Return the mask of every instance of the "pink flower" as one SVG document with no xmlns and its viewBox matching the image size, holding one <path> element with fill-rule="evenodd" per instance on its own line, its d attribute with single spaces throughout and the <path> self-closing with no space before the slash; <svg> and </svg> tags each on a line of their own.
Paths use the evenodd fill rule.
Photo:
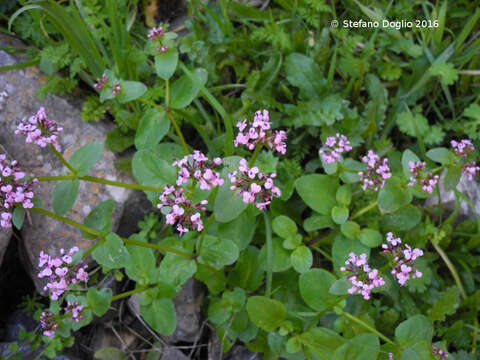
<svg viewBox="0 0 480 360">
<path fill-rule="evenodd" d="M 285 141 L 287 137 L 285 131 L 272 130 L 268 110 L 259 111 L 259 109 L 255 114 L 253 121 L 247 123 L 247 119 L 237 122 L 236 127 L 240 130 L 234 142 L 235 147 L 242 145 L 253 151 L 258 143 L 262 143 L 269 148 L 282 154 L 286 154 L 286 145 Z"/>
<path fill-rule="evenodd" d="M 61 249 L 62 257 L 52 257 L 42 251 L 40 252 L 39 261 L 40 270 L 38 274 L 38 278 L 46 278 L 49 280 L 43 290 L 51 290 L 51 300 L 57 300 L 65 292 L 70 290 L 70 285 L 75 283 L 78 281 L 88 282 L 88 274 L 85 270 L 88 266 L 82 262 L 72 265 L 72 256 L 79 250 L 78 247 L 73 247 L 66 256 L 64 249 Z"/>
<path fill-rule="evenodd" d="M 459 142 L 458 142 L 454 140 L 451 141 L 451 144 L 456 154 L 460 156 L 461 157 L 466 158 L 468 155 L 468 153 L 473 152 L 475 149 L 471 141 L 472 140 L 464 139 Z"/>
<path fill-rule="evenodd" d="M 438 349 L 438 347 L 437 346 L 432 344 L 432 354 L 435 355 L 439 355 L 438 360 L 443 360 L 447 359 L 449 355 L 448 354 L 446 351 Z"/>
<path fill-rule="evenodd" d="M 400 238 L 395 238 L 392 232 L 387 233 L 387 244 L 383 244 L 382 247 L 384 253 L 391 254 L 395 263 L 391 272 L 397 279 L 398 283 L 402 286 L 410 279 L 422 277 L 422 273 L 416 269 L 412 262 L 423 255 L 423 251 L 417 248 L 412 249 L 408 244 L 402 245 Z"/>
<path fill-rule="evenodd" d="M 55 329 L 59 326 L 58 325 L 54 319 L 53 320 L 54 315 L 52 312 L 46 311 L 48 312 L 42 312 L 40 319 L 41 326 L 43 330 L 43 335 L 44 335 L 50 338 L 53 338 L 55 333 Z"/>
<path fill-rule="evenodd" d="M 334 136 L 328 137 L 323 145 L 322 149 L 319 152 L 322 158 L 322 161 L 326 164 L 328 164 L 340 161 L 342 153 L 350 151 L 352 148 L 350 145 L 350 143 L 345 135 L 339 134 L 338 133 Z"/>
<path fill-rule="evenodd" d="M 102 90 L 107 83 L 109 79 L 108 78 L 105 74 L 103 74 L 101 79 L 99 78 L 97 78 L 97 82 L 94 84 L 94 88 L 99 89 L 97 90 Z"/>
<path fill-rule="evenodd" d="M 363 183 L 362 188 L 364 191 L 368 188 L 374 191 L 377 191 L 385 185 L 385 180 L 391 177 L 391 173 L 388 164 L 388 159 L 384 158 L 381 162 L 380 157 L 371 150 L 369 150 L 366 156 L 362 157 L 362 162 L 367 163 L 367 168 L 365 172 L 362 171 L 358 173 Z"/>
<path fill-rule="evenodd" d="M 151 40 L 155 40 L 163 36 L 164 34 L 162 25 L 157 28 L 153 27 L 154 28 L 151 28 L 148 35 L 146 36 Z"/>
<path fill-rule="evenodd" d="M 209 202 L 207 200 L 203 200 L 199 203 L 195 204 L 190 200 L 184 197 L 184 188 L 176 188 L 168 185 L 164 187 L 164 192 L 160 195 L 159 200 L 162 202 L 156 206 L 159 208 L 163 208 L 170 209 L 170 212 L 166 216 L 166 224 L 173 225 L 177 224 L 176 229 L 181 234 L 191 231 L 188 229 L 199 231 L 203 231 L 203 223 L 201 219 L 201 212 L 203 212 L 207 209 L 203 206 Z"/>
<path fill-rule="evenodd" d="M 415 162 L 411 161 L 407 164 L 409 165 L 410 179 L 408 186 L 413 186 L 417 181 L 421 185 L 423 190 L 431 194 L 439 180 L 439 175 L 434 175 L 430 172 L 424 174 L 426 163 L 421 161 Z"/>
<path fill-rule="evenodd" d="M 220 158 L 216 158 L 212 161 L 207 158 L 204 154 L 197 150 L 195 150 L 193 154 L 188 155 L 179 160 L 175 160 L 172 165 L 179 168 L 177 181 L 176 182 L 177 186 L 187 183 L 190 178 L 194 178 L 194 181 L 199 181 L 201 190 L 210 190 L 215 187 L 223 185 L 224 181 L 218 172 L 213 171 L 214 168 L 222 164 L 222 160 Z"/>
<path fill-rule="evenodd" d="M 60 151 L 60 146 L 58 142 L 58 134 L 63 131 L 63 128 L 58 126 L 54 121 L 47 119 L 45 111 L 43 107 L 41 107 L 36 114 L 27 119 L 23 118 L 15 131 L 15 134 L 19 134 L 26 135 L 26 143 L 33 143 L 41 147 L 45 147 L 50 144 L 58 151 Z"/>
<path fill-rule="evenodd" d="M 85 307 L 85 306 L 76 301 L 72 302 L 68 301 L 67 303 L 67 307 L 63 308 L 66 316 L 69 312 L 70 314 L 71 321 L 78 322 L 84 318 L 83 311 Z"/>
<path fill-rule="evenodd" d="M 350 274 L 345 278 L 352 283 L 352 287 L 348 289 L 348 294 L 354 294 L 356 293 L 362 295 L 365 300 L 370 299 L 371 290 L 383 286 L 385 283 L 382 277 L 380 277 L 377 269 L 371 269 L 367 262 L 367 255 L 364 253 L 358 256 L 353 252 L 349 254 L 349 258 L 345 262 L 345 266 L 340 267 L 340 272 L 347 272 Z"/>
<path fill-rule="evenodd" d="M 470 161 L 472 162 L 467 162 L 465 163 L 463 168 L 462 169 L 462 173 L 466 175 L 467 179 L 470 181 L 472 181 L 477 172 L 480 171 L 480 167 L 476 166 L 476 162 L 474 161 Z"/>
<path fill-rule="evenodd" d="M 239 189 L 238 196 L 242 197 L 243 202 L 248 203 L 255 203 L 256 207 L 261 210 L 266 210 L 266 208 L 271 202 L 274 196 L 280 196 L 281 192 L 279 188 L 274 185 L 273 180 L 276 176 L 276 174 L 271 174 L 269 175 L 261 173 L 257 167 L 249 168 L 245 159 L 241 159 L 238 170 L 228 174 L 230 180 L 233 185 L 229 188 L 234 191 Z"/>
</svg>

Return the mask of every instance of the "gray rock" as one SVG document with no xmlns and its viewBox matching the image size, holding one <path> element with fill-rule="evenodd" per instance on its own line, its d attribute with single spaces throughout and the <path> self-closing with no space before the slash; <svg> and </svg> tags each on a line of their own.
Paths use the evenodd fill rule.
<svg viewBox="0 0 480 360">
<path fill-rule="evenodd" d="M 16 310 L 8 319 L 6 325 L 6 335 L 4 341 L 19 341 L 18 335 L 21 330 L 32 331 L 37 327 L 38 323 L 33 317 L 20 310 Z"/>
<path fill-rule="evenodd" d="M 139 229 L 137 223 L 143 219 L 145 215 L 155 210 L 152 204 L 143 191 L 138 190 L 134 190 L 131 194 L 127 200 L 124 205 L 124 210 L 117 233 L 123 237 L 128 237 L 132 234 L 138 232 Z"/>
<path fill-rule="evenodd" d="M 165 337 L 169 343 L 176 343 L 180 341 L 189 342 L 195 342 L 201 335 L 200 331 L 201 325 L 201 307 L 204 297 L 204 287 L 196 280 L 191 277 L 183 286 L 181 291 L 173 300 L 175 305 L 177 316 L 177 326 L 173 334 Z M 127 304 L 131 312 L 137 316 L 140 316 L 139 298 L 138 294 L 134 294 L 129 299 Z"/>
<path fill-rule="evenodd" d="M 5 91 L 8 95 L 0 112 L 0 143 L 18 163 L 27 174 L 37 176 L 60 175 L 66 172 L 63 166 L 50 151 L 31 144 L 26 144 L 23 137 L 14 135 L 14 130 L 21 119 L 35 114 L 40 106 L 44 107 L 49 118 L 58 122 L 64 129 L 60 142 L 63 154 L 67 159 L 80 147 L 90 142 L 95 141 L 103 143 L 105 130 L 108 130 L 108 124 L 91 124 L 81 121 L 80 110 L 57 96 L 49 95 L 40 103 L 35 97 L 35 93 L 40 84 L 46 82 L 37 67 L 28 68 L 0 73 L 0 92 Z M 68 249 L 75 246 L 85 249 L 91 246 L 92 242 L 84 239 L 78 229 L 53 219 L 31 212 L 31 223 L 26 219 L 22 232 L 23 243 L 27 256 L 26 267 L 34 282 L 38 291 L 43 293 L 43 282 L 37 278 L 37 257 L 41 250 L 57 256 L 61 248 Z M 81 182 L 77 200 L 73 208 L 66 216 L 81 223 L 85 216 L 102 201 L 112 198 L 115 202 L 114 222 L 113 228 L 117 228 L 123 209 L 123 205 L 132 190 L 94 183 Z M 91 175 L 119 181 L 132 182 L 129 178 L 119 173 L 114 167 L 115 155 L 109 151 L 104 151 L 100 160 L 89 173 Z M 50 195 L 55 182 L 40 182 L 35 187 L 35 195 L 42 200 L 44 209 L 51 209 Z M 20 61 L 18 59 L 0 50 L 0 66 L 11 65 Z M 0 38 L 0 45 L 4 46 L 3 38 Z"/>
<path fill-rule="evenodd" d="M 29 344 L 19 344 L 18 352 L 12 353 L 8 348 L 9 343 L 5 342 L 1 342 L 0 345 L 0 356 L 4 356 L 8 358 L 10 356 L 14 354 L 18 354 L 21 355 L 21 359 L 24 360 L 35 360 L 37 356 L 41 353 L 41 349 L 38 349 L 34 351 L 32 350 L 31 349 Z"/>
<path fill-rule="evenodd" d="M 0 267 L 2 263 L 4 255 L 9 243 L 10 239 L 12 235 L 12 229 L 10 228 L 0 228 Z"/>
<path fill-rule="evenodd" d="M 164 348 L 162 352 L 162 356 L 160 360 L 189 360 L 189 358 L 178 349 L 170 347 L 166 347 L 168 348 Z"/>
<path fill-rule="evenodd" d="M 457 190 L 463 193 L 472 203 L 475 209 L 474 211 L 465 201 L 461 200 L 458 215 L 465 218 L 476 217 L 480 216 L 480 184 L 474 179 L 473 181 L 469 181 L 463 174 L 457 186 Z M 440 189 L 440 195 L 443 207 L 443 208 L 449 212 L 453 211 L 455 207 L 455 195 L 453 191 L 446 191 L 443 185 L 443 183 L 445 172 L 441 176 L 439 183 Z M 435 196 L 427 199 L 425 205 L 429 206 L 438 204 L 438 197 Z"/>
<path fill-rule="evenodd" d="M 245 346 L 239 345 L 235 345 L 228 353 L 226 357 L 225 355 L 225 360 L 261 360 L 263 357 L 263 355 L 259 353 L 253 353 L 248 350 Z"/>
</svg>

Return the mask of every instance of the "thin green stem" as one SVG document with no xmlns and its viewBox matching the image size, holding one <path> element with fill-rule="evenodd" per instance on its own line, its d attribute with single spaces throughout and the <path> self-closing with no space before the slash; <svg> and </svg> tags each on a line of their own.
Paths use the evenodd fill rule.
<svg viewBox="0 0 480 360">
<path fill-rule="evenodd" d="M 50 149 L 61 162 L 74 174 L 78 173 L 77 172 L 68 162 L 63 156 L 61 153 L 56 150 L 54 146 L 50 145 Z"/>
<path fill-rule="evenodd" d="M 263 147 L 263 143 L 257 143 L 257 144 L 255 148 L 254 152 L 250 160 L 249 161 L 248 166 L 251 167 L 254 165 L 257 158 L 260 152 Z"/>
<path fill-rule="evenodd" d="M 143 292 L 152 288 L 156 286 L 157 285 L 149 285 L 134 289 L 130 291 L 126 292 L 113 296 L 111 300 L 112 302 L 124 298 L 128 297 L 134 294 Z"/>
<path fill-rule="evenodd" d="M 333 261 L 332 257 L 324 250 L 320 248 L 320 247 L 316 245 L 312 245 L 311 248 L 318 252 L 322 255 L 327 259 L 331 261 Z"/>
<path fill-rule="evenodd" d="M 338 307 L 335 307 L 335 310 L 350 320 L 355 322 L 376 335 L 387 343 L 392 344 L 390 345 L 395 345 L 395 343 L 390 339 L 380 332 L 357 317 L 347 312 L 343 311 L 344 310 Z"/>
<path fill-rule="evenodd" d="M 377 207 L 378 203 L 379 202 L 375 201 L 370 204 L 362 209 L 361 209 L 351 216 L 353 217 L 349 218 L 352 220 L 360 216 Z"/>
<path fill-rule="evenodd" d="M 441 247 L 436 244 L 432 242 L 432 245 L 443 260 L 451 273 L 456 283 L 463 298 L 466 299 L 468 296 L 464 288 L 460 278 L 457 271 L 455 267 Z"/>
<path fill-rule="evenodd" d="M 141 97 L 136 99 L 137 100 L 145 104 L 155 108 L 160 111 L 165 111 L 171 122 L 172 126 L 173 126 L 181 144 L 181 145 L 187 155 L 190 151 L 187 144 L 186 143 L 182 132 L 171 112 L 168 108 L 165 108 L 149 100 L 148 100 Z"/>
<path fill-rule="evenodd" d="M 121 238 L 122 241 L 126 244 L 155 249 L 161 251 L 174 253 L 187 259 L 194 259 L 194 256 L 192 255 L 177 249 L 163 245 L 148 243 L 131 239 Z"/>
<path fill-rule="evenodd" d="M 75 178 L 86 181 L 104 184 L 107 185 L 125 188 L 141 190 L 150 191 L 159 191 L 163 190 L 163 187 L 144 186 L 144 185 L 135 184 L 113 181 L 101 178 L 90 176 L 75 176 L 73 173 L 68 175 L 57 176 L 53 176 L 35 177 L 39 181 L 52 181 L 71 180 Z"/>
<path fill-rule="evenodd" d="M 306 329 L 306 331 L 310 330 L 320 318 L 328 312 L 330 311 L 341 302 L 345 300 L 349 295 L 344 295 L 340 298 L 333 304 L 328 308 L 321 312 L 320 312 L 311 320 Z"/>
<path fill-rule="evenodd" d="M 89 255 L 99 246 L 104 242 L 104 238 L 102 238 L 99 240 L 93 245 L 84 252 L 82 256 L 82 259 L 86 258 Z"/>
<path fill-rule="evenodd" d="M 44 209 L 34 207 L 28 210 L 45 215 L 73 226 L 85 232 L 95 236 L 100 237 L 101 233 L 100 232 L 82 224 L 68 218 L 57 215 L 56 214 Z"/>
<path fill-rule="evenodd" d="M 266 239 L 266 263 L 267 267 L 266 276 L 266 287 L 265 296 L 270 297 L 271 295 L 272 280 L 273 262 L 273 254 L 272 231 L 272 227 L 269 216 L 268 216 L 267 212 L 264 212 L 265 227 Z"/>
<path fill-rule="evenodd" d="M 165 106 L 168 110 L 169 107 L 170 99 L 170 88 L 169 79 L 166 79 L 165 82 Z"/>
</svg>

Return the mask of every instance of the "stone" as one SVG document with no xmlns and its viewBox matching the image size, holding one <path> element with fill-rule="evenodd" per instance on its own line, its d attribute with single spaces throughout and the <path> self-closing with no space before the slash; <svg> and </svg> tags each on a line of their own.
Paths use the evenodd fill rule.
<svg viewBox="0 0 480 360">
<path fill-rule="evenodd" d="M 178 349 L 171 347 L 165 347 L 162 352 L 162 356 L 159 360 L 189 360 L 189 358 Z"/>
<path fill-rule="evenodd" d="M 0 73 L 0 92 L 5 91 L 8 95 L 0 109 L 0 144 L 13 158 L 19 161 L 19 165 L 28 175 L 41 176 L 65 174 L 66 170 L 60 162 L 50 151 L 31 144 L 26 144 L 23 136 L 13 134 L 20 119 L 34 115 L 40 106 L 44 107 L 49 118 L 56 122 L 65 129 L 60 138 L 60 143 L 64 157 L 68 159 L 78 148 L 92 141 L 104 142 L 105 132 L 112 128 L 111 124 L 105 123 L 91 124 L 82 121 L 79 108 L 71 105 L 67 100 L 50 94 L 41 103 L 36 99 L 35 93 L 40 84 L 45 82 L 37 66 Z M 26 269 L 35 283 L 37 290 L 43 294 L 44 281 L 37 278 L 38 266 L 37 257 L 42 250 L 53 255 L 58 255 L 61 248 L 69 249 L 74 246 L 86 249 L 94 243 L 83 238 L 80 230 L 56 220 L 36 213 L 30 212 L 21 232 L 27 259 Z M 112 198 L 115 202 L 115 211 L 113 217 L 113 229 L 117 228 L 123 209 L 123 205 L 131 193 L 132 190 L 95 183 L 81 181 L 77 200 L 72 210 L 65 216 L 82 223 L 85 216 L 102 201 Z M 118 172 L 114 166 L 115 154 L 105 149 L 101 158 L 90 171 L 89 175 L 105 178 L 116 181 L 132 182 L 131 178 Z M 41 199 L 44 209 L 52 210 L 50 197 L 55 182 L 39 182 L 34 189 L 36 197 Z M 0 50 L 0 66 L 17 64 L 20 60 Z M 5 46 L 4 37 L 0 37 L 0 46 Z"/>
<path fill-rule="evenodd" d="M 153 211 L 156 211 L 152 204 L 143 191 L 138 190 L 134 190 L 131 194 L 127 200 L 124 205 L 124 210 L 123 214 L 121 218 L 119 227 L 117 230 L 117 235 L 124 237 L 129 237 L 130 235 L 139 231 L 138 225 L 137 225 L 139 221 L 143 220 L 144 216 Z"/>
<path fill-rule="evenodd" d="M 3 340 L 8 342 L 13 341 L 19 341 L 18 335 L 21 330 L 32 331 L 36 328 L 39 324 L 33 317 L 20 310 L 16 310 L 8 319 L 6 323 L 6 334 Z"/>
<path fill-rule="evenodd" d="M 135 349 L 138 343 L 138 339 L 135 334 L 127 330 L 120 328 L 115 328 L 114 332 L 113 327 L 107 328 L 101 325 L 100 325 L 95 328 L 90 345 L 89 346 L 93 351 L 95 353 L 100 350 L 106 347 L 111 347 L 119 349 L 123 352 L 127 352 Z M 103 325 L 109 325 L 108 323 Z"/>
<path fill-rule="evenodd" d="M 458 215 L 462 218 L 480 217 L 480 184 L 474 179 L 473 181 L 469 181 L 465 175 L 462 175 L 456 189 L 464 194 L 472 203 L 475 209 L 474 211 L 464 200 L 460 200 Z M 443 173 L 439 181 L 440 195 L 443 208 L 448 212 L 452 212 L 455 208 L 455 195 L 453 191 L 446 191 L 443 184 L 445 173 Z M 438 204 L 438 196 L 434 196 L 427 199 L 425 205 L 426 207 Z"/>
<path fill-rule="evenodd" d="M 10 241 L 10 239 L 12 235 L 12 229 L 10 228 L 0 228 L 0 267 L 2 263 L 4 255 Z"/>
<path fill-rule="evenodd" d="M 225 360 L 261 360 L 263 357 L 263 355 L 259 353 L 254 353 L 248 350 L 245 346 L 241 345 L 236 345 L 232 347 L 232 348 L 225 357 Z"/>
<path fill-rule="evenodd" d="M 42 350 L 40 348 L 36 350 L 31 350 L 30 346 L 29 344 L 21 343 L 23 344 L 18 344 L 19 346 L 18 351 L 14 353 L 20 355 L 21 355 L 21 359 L 24 360 L 35 360 Z M 11 343 L 5 342 L 0 342 L 0 356 L 4 356 L 8 359 L 13 353 L 8 349 L 8 345 Z"/>
<path fill-rule="evenodd" d="M 174 334 L 165 337 L 169 343 L 176 343 L 180 341 L 194 343 L 201 335 L 201 307 L 204 297 L 204 288 L 196 279 L 190 278 L 182 287 L 182 289 L 173 300 L 175 305 L 177 316 L 177 324 Z M 139 294 L 134 294 L 129 299 L 127 303 L 130 310 L 135 316 L 141 316 L 139 304 Z"/>
</svg>

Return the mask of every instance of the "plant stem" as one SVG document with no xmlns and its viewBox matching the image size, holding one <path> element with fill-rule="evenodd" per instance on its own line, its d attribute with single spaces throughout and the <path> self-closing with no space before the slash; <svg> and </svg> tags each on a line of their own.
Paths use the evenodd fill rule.
<svg viewBox="0 0 480 360">
<path fill-rule="evenodd" d="M 432 242 L 432 245 L 443 260 L 450 271 L 456 283 L 463 298 L 465 299 L 468 297 L 457 271 L 455 267 L 450 260 L 447 255 L 440 246 Z"/>
<path fill-rule="evenodd" d="M 63 156 L 61 153 L 56 150 L 54 146 L 50 145 L 50 149 L 61 162 L 74 174 L 78 173 L 77 172 L 68 162 Z"/>
<path fill-rule="evenodd" d="M 273 252 L 272 233 L 272 229 L 270 219 L 267 213 L 264 211 L 265 228 L 266 236 L 266 265 L 267 269 L 266 273 L 266 287 L 265 296 L 270 298 L 271 294 L 272 281 L 273 261 Z"/>
<path fill-rule="evenodd" d="M 165 106 L 168 110 L 169 107 L 170 97 L 170 92 L 169 79 L 166 79 L 165 82 Z"/>
<path fill-rule="evenodd" d="M 186 143 L 180 128 L 176 122 L 172 114 L 171 113 L 170 109 L 166 108 L 163 107 L 149 100 L 140 97 L 136 99 L 136 100 L 155 108 L 160 111 L 165 111 L 171 122 L 176 132 L 182 147 L 187 155 L 190 151 Z"/>
<path fill-rule="evenodd" d="M 344 295 L 340 298 L 333 304 L 327 309 L 319 313 L 311 320 L 306 329 L 306 331 L 310 330 L 317 321 L 324 315 L 328 312 L 334 307 L 338 305 L 338 304 L 346 299 L 349 295 Z"/>
<path fill-rule="evenodd" d="M 134 245 L 136 246 L 150 248 L 162 251 L 174 253 L 187 259 L 194 259 L 194 256 L 180 250 L 170 247 L 162 245 L 149 243 L 144 242 L 130 239 L 122 238 L 120 239 L 126 244 Z"/>
<path fill-rule="evenodd" d="M 248 166 L 251 168 L 254 164 L 260 152 L 263 147 L 263 143 L 258 143 L 255 148 L 254 152 L 250 160 L 249 161 Z"/>
<path fill-rule="evenodd" d="M 144 185 L 135 184 L 113 181 L 97 177 L 89 176 L 75 176 L 73 173 L 68 175 L 58 176 L 53 176 L 35 177 L 39 181 L 50 181 L 71 180 L 75 178 L 81 180 L 88 181 L 113 186 L 125 188 L 141 190 L 150 191 L 159 191 L 163 190 L 163 187 L 144 186 Z"/>
<path fill-rule="evenodd" d="M 312 245 L 311 248 L 318 252 L 322 255 L 327 259 L 333 262 L 333 260 L 331 256 L 324 250 L 320 248 L 320 247 L 316 245 Z"/>
<path fill-rule="evenodd" d="M 349 218 L 352 220 L 375 208 L 376 206 L 377 208 L 378 203 L 379 202 L 375 201 L 370 204 L 362 209 L 361 209 L 351 216 L 353 217 Z"/>
<path fill-rule="evenodd" d="M 112 302 L 120 299 L 125 298 L 137 293 L 141 293 L 142 292 L 150 289 L 156 286 L 157 285 L 148 285 L 138 288 L 134 289 L 130 291 L 126 292 L 113 296 L 111 300 Z"/>
<path fill-rule="evenodd" d="M 104 238 L 102 238 L 98 241 L 84 252 L 82 256 L 82 259 L 86 258 L 91 253 L 100 245 L 104 242 Z"/>
<path fill-rule="evenodd" d="M 347 312 L 343 311 L 344 310 L 338 307 L 335 307 L 336 312 L 337 311 L 347 318 L 353 321 L 375 334 L 380 338 L 386 342 L 392 345 L 395 345 L 395 343 L 383 334 L 357 317 Z"/>
</svg>

